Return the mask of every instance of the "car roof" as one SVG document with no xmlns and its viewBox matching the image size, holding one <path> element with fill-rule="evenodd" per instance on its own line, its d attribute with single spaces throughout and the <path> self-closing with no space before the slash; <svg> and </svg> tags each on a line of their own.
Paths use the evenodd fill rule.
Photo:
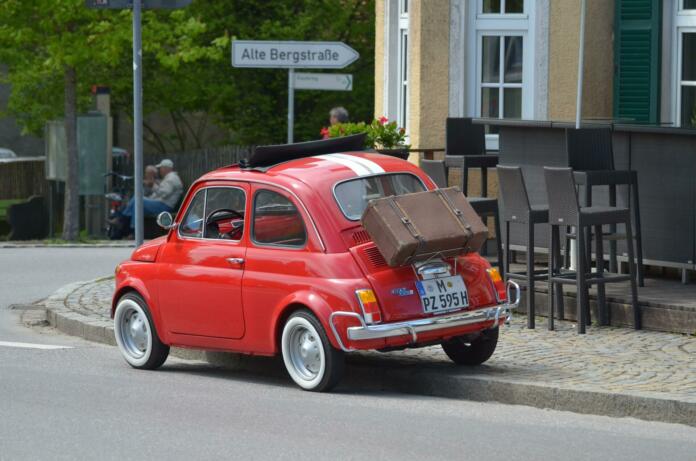
<svg viewBox="0 0 696 461">
<path fill-rule="evenodd" d="M 293 188 L 293 184 L 299 181 L 318 191 L 332 190 L 335 184 L 346 180 L 388 173 L 410 173 L 420 177 L 424 174 L 418 167 L 411 163 L 396 157 L 365 151 L 357 151 L 305 157 L 282 162 L 263 170 L 247 169 L 234 165 L 218 169 L 202 176 L 198 181 L 223 180 L 253 180 L 276 183 L 281 186 Z"/>
</svg>

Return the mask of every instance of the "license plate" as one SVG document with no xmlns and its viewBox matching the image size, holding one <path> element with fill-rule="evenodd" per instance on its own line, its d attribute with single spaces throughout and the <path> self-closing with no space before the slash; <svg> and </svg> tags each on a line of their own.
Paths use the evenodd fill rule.
<svg viewBox="0 0 696 461">
<path fill-rule="evenodd" d="M 468 307 L 469 303 L 468 295 L 466 287 L 461 276 L 454 276 L 417 281 L 416 284 L 422 302 L 424 313 L 439 313 Z"/>
</svg>

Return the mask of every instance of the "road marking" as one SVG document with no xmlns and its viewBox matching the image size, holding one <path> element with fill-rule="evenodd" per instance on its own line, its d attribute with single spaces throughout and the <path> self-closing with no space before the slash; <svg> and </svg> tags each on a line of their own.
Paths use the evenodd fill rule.
<svg viewBox="0 0 696 461">
<path fill-rule="evenodd" d="M 73 347 L 68 346 L 49 345 L 29 343 L 13 342 L 0 341 L 0 347 L 26 348 L 29 349 L 53 350 L 60 349 L 69 349 Z"/>
</svg>

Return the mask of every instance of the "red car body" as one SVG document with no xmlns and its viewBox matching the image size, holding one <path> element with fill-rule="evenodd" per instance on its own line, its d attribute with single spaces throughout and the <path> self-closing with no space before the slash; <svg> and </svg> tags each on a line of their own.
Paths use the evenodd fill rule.
<svg viewBox="0 0 696 461">
<path fill-rule="evenodd" d="M 412 266 L 390 268 L 358 221 L 348 219 L 337 203 L 334 189 L 337 184 L 362 176 L 400 173 L 413 175 L 429 190 L 437 187 L 423 171 L 407 161 L 374 153 L 353 153 L 301 158 L 281 163 L 262 171 L 230 166 L 206 174 L 192 185 L 168 234 L 146 243 L 134 251 L 130 259 L 117 266 L 113 310 L 124 295 L 135 290 L 148 305 L 158 337 L 165 345 L 228 351 L 271 356 L 280 353 L 280 340 L 285 322 L 297 310 L 309 311 L 319 320 L 333 348 L 343 351 L 410 347 L 443 342 L 451 338 L 495 328 L 509 317 L 515 303 L 508 303 L 505 285 L 486 260 L 476 253 L 467 254 L 446 262 L 452 271 L 462 276 L 468 292 L 469 304 L 467 309 L 440 315 L 426 314 L 415 286 L 417 277 Z M 181 235 L 182 219 L 198 191 L 213 187 L 241 188 L 246 198 L 243 215 L 218 223 L 219 233 L 236 232 L 235 239 L 189 238 Z M 289 200 L 300 214 L 301 222 L 282 214 L 254 217 L 254 199 L 260 191 L 272 191 Z M 303 229 L 293 227 L 304 226 L 306 237 L 303 245 L 291 247 L 258 243 L 274 239 L 274 232 L 295 234 Z M 375 316 L 370 324 L 355 291 L 369 289 L 376 295 Z M 444 321 L 458 316 L 460 321 Z M 252 226 L 259 231 L 252 235 Z"/>
</svg>

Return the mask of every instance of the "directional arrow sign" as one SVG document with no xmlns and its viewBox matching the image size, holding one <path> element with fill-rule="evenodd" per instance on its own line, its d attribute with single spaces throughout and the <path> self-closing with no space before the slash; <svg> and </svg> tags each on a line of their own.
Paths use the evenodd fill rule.
<svg viewBox="0 0 696 461">
<path fill-rule="evenodd" d="M 294 75 L 294 89 L 317 90 L 344 91 L 352 91 L 353 78 L 352 74 L 340 74 L 318 73 L 302 73 L 296 72 Z"/>
<path fill-rule="evenodd" d="M 359 58 L 359 54 L 349 46 L 341 42 L 279 41 L 258 41 L 234 40 L 232 44 L 232 66 L 237 67 L 264 68 L 315 68 L 338 69 L 345 67 Z"/>
<path fill-rule="evenodd" d="M 133 0 L 86 0 L 86 5 L 88 8 L 101 9 L 132 9 L 133 5 Z M 192 0 L 143 0 L 143 9 L 174 9 L 183 8 L 189 5 Z"/>
</svg>

